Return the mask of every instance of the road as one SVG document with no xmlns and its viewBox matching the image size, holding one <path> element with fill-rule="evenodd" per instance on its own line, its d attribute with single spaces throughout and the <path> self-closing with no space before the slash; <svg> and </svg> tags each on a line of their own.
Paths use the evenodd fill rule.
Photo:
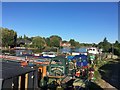
<svg viewBox="0 0 120 90">
<path fill-rule="evenodd" d="M 102 77 L 104 84 L 104 88 L 114 88 L 114 90 L 120 90 L 120 59 L 115 59 L 117 60 L 111 60 L 110 63 L 105 65 L 100 68 L 100 73 Z"/>
</svg>

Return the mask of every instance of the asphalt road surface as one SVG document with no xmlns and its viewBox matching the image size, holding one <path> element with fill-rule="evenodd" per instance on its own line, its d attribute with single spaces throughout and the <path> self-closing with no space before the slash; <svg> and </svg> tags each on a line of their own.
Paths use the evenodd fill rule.
<svg viewBox="0 0 120 90">
<path fill-rule="evenodd" d="M 114 88 L 114 90 L 117 89 L 115 90 L 120 90 L 120 59 L 116 59 L 118 60 L 111 60 L 110 63 L 105 65 L 100 68 L 100 73 L 102 77 L 102 79 L 106 82 L 105 87 L 106 88 Z M 106 72 L 103 72 L 104 71 Z"/>
</svg>

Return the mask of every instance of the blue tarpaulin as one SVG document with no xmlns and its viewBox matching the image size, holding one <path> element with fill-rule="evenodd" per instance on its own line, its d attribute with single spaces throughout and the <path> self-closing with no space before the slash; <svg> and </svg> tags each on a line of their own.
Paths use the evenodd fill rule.
<svg viewBox="0 0 120 90">
<path fill-rule="evenodd" d="M 83 65 L 83 63 L 81 62 L 76 62 L 76 66 L 82 67 Z"/>
<path fill-rule="evenodd" d="M 80 61 L 76 62 L 76 66 L 80 67 L 85 66 L 89 65 L 87 64 L 89 63 L 85 60 L 80 62 L 78 62 Z"/>
<path fill-rule="evenodd" d="M 67 56 L 67 59 L 71 60 L 73 57 L 74 56 Z"/>
<path fill-rule="evenodd" d="M 87 55 L 81 54 L 83 55 L 76 55 L 71 59 L 74 60 L 72 59 L 77 59 L 81 58 L 83 60 L 87 60 Z"/>
<path fill-rule="evenodd" d="M 88 63 L 87 60 L 83 60 L 83 66 L 87 66 Z"/>
<path fill-rule="evenodd" d="M 76 59 L 76 62 L 77 60 L 76 65 L 77 66 L 82 67 L 83 66 L 87 66 L 88 62 L 87 61 L 87 55 L 82 55 L 84 54 L 80 55 L 77 55 L 72 58 L 72 60 Z M 77 59 L 81 59 L 81 61 L 78 61 Z"/>
</svg>

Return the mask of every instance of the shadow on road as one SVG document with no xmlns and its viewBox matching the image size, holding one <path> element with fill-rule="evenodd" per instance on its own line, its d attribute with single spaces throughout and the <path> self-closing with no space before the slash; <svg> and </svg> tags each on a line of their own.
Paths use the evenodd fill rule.
<svg viewBox="0 0 120 90">
<path fill-rule="evenodd" d="M 103 80 L 104 80 L 111 85 L 117 89 L 120 90 L 120 59 L 118 59 L 110 61 L 108 64 L 106 64 L 99 68 L 99 72 L 101 75 Z"/>
<path fill-rule="evenodd" d="M 87 90 L 105 90 L 103 89 L 95 83 L 93 82 L 91 82 L 90 85 L 89 85 Z M 85 90 L 86 90 L 86 89 L 85 88 Z"/>
</svg>

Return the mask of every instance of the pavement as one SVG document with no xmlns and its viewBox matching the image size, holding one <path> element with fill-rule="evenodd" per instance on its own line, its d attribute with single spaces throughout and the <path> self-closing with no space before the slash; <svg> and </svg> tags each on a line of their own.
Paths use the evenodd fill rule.
<svg viewBox="0 0 120 90">
<path fill-rule="evenodd" d="M 100 84 L 101 87 L 106 90 L 106 89 L 119 90 L 120 90 L 120 59 L 115 59 L 117 60 L 112 60 L 111 59 L 110 64 L 104 65 L 105 66 L 101 67 L 101 70 L 102 74 L 101 73 L 102 78 L 101 83 L 97 83 Z M 102 70 L 104 70 L 108 72 L 103 72 Z"/>
</svg>

